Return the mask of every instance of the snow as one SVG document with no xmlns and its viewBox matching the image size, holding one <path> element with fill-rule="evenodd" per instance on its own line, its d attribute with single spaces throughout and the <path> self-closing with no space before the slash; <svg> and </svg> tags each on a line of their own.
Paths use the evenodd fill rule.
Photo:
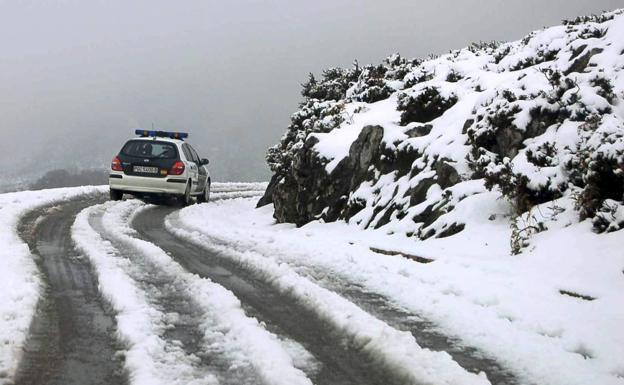
<svg viewBox="0 0 624 385">
<path fill-rule="evenodd" d="M 395 125 L 401 115 L 396 110 L 396 96 L 388 99 L 375 103 L 360 113 L 353 113 L 362 104 L 354 103 L 349 105 L 346 114 L 353 117 L 349 119 L 338 128 L 328 133 L 316 133 L 312 135 L 320 140 L 315 146 L 315 149 L 324 157 L 330 160 L 326 167 L 327 172 L 331 173 L 342 159 L 348 155 L 350 144 L 356 140 L 363 127 L 370 125 L 383 125 L 381 126 Z"/>
<path fill-rule="evenodd" d="M 429 174 L 443 162 L 454 169 L 463 181 L 487 176 L 497 189 L 505 183 L 499 172 L 507 168 L 513 172 L 512 184 L 526 177 L 528 190 L 535 196 L 559 195 L 569 189 L 570 183 L 580 185 L 575 171 L 586 173 L 583 167 L 573 168 L 592 159 L 580 159 L 586 151 L 595 159 L 603 153 L 624 163 L 624 122 L 624 42 L 624 10 L 620 10 L 578 23 L 552 27 L 533 32 L 521 40 L 501 45 L 491 44 L 483 48 L 467 48 L 419 61 L 394 64 L 399 56 L 389 57 L 381 66 L 389 71 L 382 80 L 394 90 L 386 99 L 372 103 L 362 102 L 359 95 L 367 81 L 374 80 L 365 69 L 353 83 L 342 99 L 337 101 L 307 100 L 318 105 L 327 105 L 319 114 L 331 114 L 330 108 L 340 107 L 340 124 L 313 131 L 293 123 L 281 144 L 283 155 L 271 159 L 283 159 L 283 167 L 288 170 L 290 160 L 309 137 L 319 139 L 313 148 L 329 176 L 349 153 L 351 147 L 366 125 L 383 126 L 383 153 L 406 154 L 415 158 L 407 175 L 397 176 L 391 164 L 382 162 L 379 170 L 372 169 L 368 179 L 347 191 L 348 215 L 361 206 L 365 207 L 350 220 L 363 228 L 382 225 L 387 232 L 403 231 L 421 238 L 441 235 L 429 233 L 423 228 L 427 215 L 420 216 L 434 205 L 451 210 L 444 202 L 451 189 L 433 185 L 426 204 L 410 198 L 410 194 L 425 175 L 439 183 L 442 177 Z M 458 101 L 440 116 L 427 122 L 413 122 L 400 127 L 402 101 L 406 97 L 415 97 L 432 88 L 443 98 L 455 97 Z M 545 147 L 553 150 L 545 164 L 527 155 L 544 152 Z M 588 54 L 592 56 L 586 68 L 575 66 L 576 60 Z M 410 133 L 411 128 L 431 125 L 430 132 Z M 400 82 L 388 75 L 400 70 L 407 73 Z M 449 221 L 437 224 L 439 229 L 453 225 Z M 457 224 L 466 224 L 464 218 L 454 215 Z M 321 207 L 311 217 L 330 209 Z M 310 115 L 303 109 L 293 116 Z M 288 180 L 288 172 L 279 176 Z M 590 122 L 601 120 L 595 127 Z"/>
<path fill-rule="evenodd" d="M 347 192 L 349 207 L 360 210 L 343 223 L 313 222 L 301 228 L 273 223 L 271 206 L 254 211 L 252 202 L 238 199 L 184 210 L 177 221 L 192 235 L 228 245 L 255 258 L 263 257 L 281 266 L 285 263 L 297 272 L 318 271 L 337 280 L 365 285 L 366 289 L 388 296 L 397 304 L 429 319 L 449 334 L 495 358 L 528 383 L 568 384 L 624 384 L 624 259 L 623 204 L 621 196 L 609 196 L 595 221 L 603 220 L 606 234 L 596 234 L 590 220 L 580 221 L 577 201 L 588 175 L 587 164 L 609 158 L 615 175 L 624 172 L 624 10 L 617 10 L 603 18 L 534 31 L 523 40 L 478 50 L 463 49 L 416 63 L 387 99 L 373 103 L 363 103 L 349 93 L 339 102 L 347 113 L 342 125 L 328 132 L 308 134 L 320 140 L 314 147 L 329 173 L 349 154 L 350 147 L 367 124 L 380 124 L 384 130 L 384 150 L 417 154 L 409 173 L 400 174 L 391 165 L 371 170 L 370 177 Z M 433 87 L 442 97 L 456 96 L 455 104 L 434 120 L 400 126 L 399 101 L 403 95 L 414 97 Z M 529 211 L 518 217 L 520 205 L 512 206 L 513 192 L 503 199 L 499 183 L 487 191 L 480 166 L 485 164 L 485 174 L 508 167 L 516 178 L 527 177 L 526 187 L 539 195 Z M 434 182 L 442 160 L 456 170 L 462 180 L 444 188 Z M 372 251 L 371 247 L 435 260 L 426 265 L 398 256 L 383 256 Z M 440 236 L 454 224 L 465 229 L 451 237 L 427 239 L 431 235 Z M 503 150 L 504 141 L 497 139 L 498 148 L 490 143 L 497 134 L 514 141 L 514 134 L 519 142 Z M 431 132 L 408 137 L 408 129 L 430 124 Z M 578 58 L 592 53 L 586 68 L 573 67 Z M 512 256 L 512 239 L 523 246 L 519 255 Z M 424 181 L 418 200 L 409 194 Z M 420 214 L 439 209 L 435 216 Z M 553 195 L 558 199 L 538 205 Z M 449 79 L 451 72 L 461 76 Z"/>
<path fill-rule="evenodd" d="M 196 357 L 187 355 L 181 348 L 173 346 L 162 338 L 161 334 L 167 323 L 168 315 L 158 310 L 138 287 L 138 283 L 130 276 L 134 263 L 114 248 L 89 226 L 88 217 L 98 211 L 105 210 L 102 221 L 106 233 L 118 242 L 139 253 L 151 264 L 184 290 L 180 294 L 196 301 L 202 314 L 203 345 L 206 351 L 219 352 L 233 362 L 232 370 L 250 365 L 256 370 L 263 382 L 283 385 L 312 384 L 303 371 L 296 368 L 292 358 L 280 340 L 261 326 L 257 320 L 246 316 L 238 299 L 230 292 L 221 286 L 187 271 L 162 250 L 150 243 L 133 237 L 134 231 L 128 226 L 133 216 L 146 206 L 136 199 L 119 203 L 110 203 L 88 209 L 79 216 L 73 229 L 74 240 L 90 259 L 97 270 L 101 291 L 117 313 L 118 331 L 128 347 L 126 365 L 135 384 L 207 384 L 218 383 L 214 376 L 202 377 L 195 365 Z"/>
<path fill-rule="evenodd" d="M 293 359 L 293 365 L 297 368 L 305 372 L 310 377 L 315 376 L 322 370 L 322 363 L 315 358 L 305 347 L 298 342 L 289 338 L 282 336 L 278 336 L 283 347 Z"/>
<path fill-rule="evenodd" d="M 14 376 L 29 329 L 43 285 L 35 260 L 28 247 L 18 236 L 17 227 L 20 220 L 27 212 L 49 205 L 58 203 L 70 199 L 99 193 L 105 190 L 100 187 L 79 187 L 0 194 L 0 243 L 2 247 L 0 251 L 0 383 L 4 383 L 4 378 L 10 378 Z"/>
<path fill-rule="evenodd" d="M 509 204 L 495 192 L 472 194 L 480 189 L 476 180 L 473 186 L 461 186 L 466 196 L 450 214 L 470 219 L 466 230 L 452 237 L 417 242 L 399 233 L 389 235 L 385 230 L 363 230 L 343 222 L 330 223 L 314 222 L 300 228 L 287 224 L 274 224 L 271 206 L 254 209 L 255 201 L 248 199 L 236 199 L 187 208 L 169 218 L 167 224 L 171 231 L 205 247 L 216 248 L 223 254 L 258 270 L 258 274 L 269 277 L 285 291 L 299 296 L 335 324 L 346 325 L 356 338 L 364 333 L 370 340 L 369 349 L 380 349 L 379 353 L 394 358 L 392 349 L 403 349 L 401 356 L 408 359 L 399 363 L 417 371 L 423 360 L 409 361 L 415 356 L 407 353 L 406 343 L 413 347 L 417 345 L 406 336 L 392 337 L 392 332 L 384 336 L 384 344 L 375 345 L 375 328 L 386 329 L 356 308 L 341 304 L 344 300 L 318 287 L 324 282 L 296 274 L 311 271 L 347 285 L 356 283 L 371 291 L 387 296 L 397 305 L 433 322 L 445 333 L 497 360 L 516 374 L 522 383 L 565 385 L 596 383 L 608 385 L 624 385 L 624 295 L 622 233 L 594 234 L 589 221 L 578 223 L 571 195 L 537 207 L 520 219 L 520 226 L 542 222 L 547 229 L 532 236 L 524 253 L 510 257 Z M 370 247 L 429 258 L 435 262 L 423 264 L 398 256 L 381 255 L 370 250 Z"/>
<path fill-rule="evenodd" d="M 186 208 L 167 218 L 166 227 L 177 236 L 240 263 L 317 314 L 346 341 L 356 345 L 379 364 L 405 378 L 405 382 L 436 384 L 487 384 L 486 376 L 466 372 L 447 353 L 425 350 L 411 334 L 397 330 L 332 290 L 356 284 L 385 297 L 393 304 L 433 323 L 440 331 L 508 367 L 522 383 L 561 385 L 624 385 L 624 232 L 620 229 L 624 214 L 621 198 L 605 199 L 606 234 L 595 234 L 590 220 L 580 221 L 574 201 L 580 190 L 571 183 L 569 164 L 592 162 L 604 157 L 624 165 L 624 13 L 618 11 L 612 20 L 555 27 L 533 32 L 523 40 L 471 52 L 468 48 L 418 62 L 403 79 L 385 81 L 395 92 L 386 99 L 370 104 L 349 99 L 359 85 L 354 85 L 343 101 L 315 102 L 321 116 L 287 151 L 302 146 L 308 132 L 319 140 L 314 148 L 330 174 L 346 156 L 365 125 L 383 125 L 383 142 L 389 150 L 412 150 L 418 155 L 407 174 L 374 170 L 375 177 L 350 191 L 349 202 L 358 201 L 365 207 L 347 222 L 326 223 L 316 221 L 299 228 L 289 224 L 274 224 L 271 205 L 255 210 L 256 197 L 267 187 L 266 183 L 212 183 L 212 202 Z M 321 365 L 297 342 L 274 335 L 255 319 L 247 316 L 234 294 L 211 281 L 189 273 L 156 245 L 137 239 L 129 224 L 135 214 L 149 207 L 133 200 L 89 207 L 78 216 L 71 232 L 77 247 L 89 258 L 97 274 L 100 292 L 116 313 L 118 336 L 125 346 L 125 365 L 134 384 L 217 384 L 220 378 L 198 364 L 198 358 L 163 336 L 179 316 L 159 308 L 157 295 L 142 287 L 140 266 L 128 254 L 142 259 L 179 288 L 179 294 L 196 302 L 203 333 L 201 344 L 205 352 L 221 352 L 234 372 L 253 368 L 264 382 L 274 384 L 308 384 Z M 103 186 L 0 194 L 0 377 L 0 384 L 14 376 L 43 285 L 33 255 L 16 233 L 20 218 L 32 209 L 106 191 Z M 510 165 L 515 173 L 529 178 L 528 188 L 560 191 L 561 198 L 535 206 L 520 216 L 496 188 L 488 192 L 482 179 L 473 179 L 474 163 L 490 159 L 488 171 Z M 410 138 L 407 132 L 421 123 L 400 126 L 399 95 L 415 95 L 434 87 L 441 96 L 458 98 L 454 105 L 430 123 L 430 133 Z M 470 137 L 498 131 L 491 119 L 507 114 L 511 128 L 524 136 L 514 151 L 496 155 L 493 148 L 474 155 Z M 443 161 L 455 169 L 462 181 L 446 188 L 425 182 L 424 201 L 412 204 L 408 192 L 427 179 L 434 180 Z M 532 127 L 534 112 L 565 112 L 548 127 Z M 463 231 L 449 237 L 420 240 L 430 233 L 439 235 L 454 224 L 466 225 Z M 576 58 L 593 51 L 588 68 L 568 74 Z M 424 211 L 443 208 L 432 223 L 414 220 Z M 530 161 L 530 152 L 539 153 L 547 146 L 547 165 Z M 387 223 L 375 230 L 386 208 L 400 206 Z M 340 109 L 340 126 L 332 130 L 335 114 L 322 115 L 329 108 Z M 573 86 L 559 88 L 552 74 L 558 73 Z M 612 93 L 596 85 L 596 78 L 609 79 Z M 511 255 L 513 239 L 524 246 L 518 255 Z M 103 234 L 89 221 L 100 216 Z M 601 118 L 593 127 L 591 113 Z M 462 78 L 448 80 L 453 72 Z"/>
<path fill-rule="evenodd" d="M 89 218 L 104 208 L 111 205 L 88 207 L 78 215 L 72 229 L 72 238 L 76 245 L 90 260 L 97 274 L 99 290 L 104 298 L 111 304 L 116 314 L 117 333 L 127 347 L 125 354 L 125 365 L 133 384 L 137 385 L 179 383 L 176 378 L 189 383 L 194 370 L 189 358 L 179 349 L 167 345 L 158 332 L 164 328 L 164 314 L 150 305 L 148 300 L 126 272 L 132 262 L 120 255 L 110 242 L 104 240 L 89 224 Z M 216 384 L 216 378 L 207 378 L 202 384 Z"/>
<path fill-rule="evenodd" d="M 434 352 L 420 347 L 409 332 L 396 330 L 335 293 L 320 286 L 308 279 L 299 275 L 293 268 L 264 254 L 257 252 L 258 248 L 246 244 L 251 240 L 242 238 L 246 245 L 236 249 L 216 244 L 212 240 L 213 232 L 207 237 L 200 232 L 207 226 L 221 226 L 221 222 L 203 221 L 198 223 L 188 217 L 193 213 L 198 214 L 192 219 L 198 219 L 206 215 L 212 216 L 214 204 L 203 205 L 204 209 L 188 209 L 182 210 L 179 221 L 175 215 L 166 220 L 166 225 L 169 230 L 181 238 L 214 251 L 219 255 L 229 258 L 251 269 L 258 275 L 269 281 L 285 294 L 293 296 L 303 305 L 312 310 L 335 329 L 351 344 L 358 346 L 372 358 L 397 375 L 405 379 L 406 383 L 449 384 L 489 384 L 484 374 L 476 375 L 463 370 L 446 352 Z M 246 221 L 256 219 L 250 218 L 239 210 L 237 214 Z M 220 206 L 222 202 L 240 202 L 238 199 L 214 203 Z M 222 234 L 228 234 L 232 229 L 227 226 Z M 291 249 L 283 249 L 281 253 L 288 253 Z M 242 225 L 241 229 L 250 224 Z M 249 204 L 253 201 L 243 201 Z"/>
<path fill-rule="evenodd" d="M 269 183 L 263 182 L 257 182 L 253 183 L 245 182 L 212 182 L 211 187 L 211 192 L 232 192 L 255 191 L 264 191 Z"/>
</svg>

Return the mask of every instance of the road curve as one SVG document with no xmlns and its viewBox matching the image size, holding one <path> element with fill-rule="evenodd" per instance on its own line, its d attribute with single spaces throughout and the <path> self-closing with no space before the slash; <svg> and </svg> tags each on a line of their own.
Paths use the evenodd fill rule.
<svg viewBox="0 0 624 385">
<path fill-rule="evenodd" d="M 14 385 L 31 385 L 126 384 L 130 382 L 124 368 L 122 348 L 117 341 L 114 316 L 99 294 L 97 279 L 87 258 L 80 256 L 73 246 L 70 230 L 77 214 L 83 209 L 103 202 L 105 198 L 101 195 L 76 199 L 57 205 L 35 210 L 21 220 L 18 231 L 35 256 L 45 286 L 15 380 Z M 321 364 L 305 374 L 317 385 L 385 385 L 404 384 L 401 379 L 356 347 L 350 345 L 339 332 L 296 299 L 280 291 L 247 267 L 177 238 L 165 228 L 164 219 L 177 208 L 153 206 L 138 213 L 132 224 L 138 237 L 161 248 L 188 271 L 207 278 L 231 291 L 240 300 L 247 315 L 258 319 L 271 332 L 285 340 L 292 340 L 302 345 Z M 192 298 L 184 295 L 185 288 L 176 286 L 181 284 L 145 261 L 139 253 L 117 243 L 118 250 L 133 261 L 134 272 L 130 272 L 156 305 L 168 314 L 179 314 L 181 319 L 163 334 L 165 341 L 180 342 L 179 348 L 187 355 L 197 357 L 198 373 L 221 373 L 220 382 L 224 384 L 255 384 L 259 381 L 253 370 L 232 371 L 227 361 L 203 352 L 200 345 L 201 323 Z M 383 297 L 366 291 L 357 285 L 337 279 L 328 281 L 317 281 L 313 276 L 326 276 L 311 269 L 308 278 L 337 293 L 397 329 L 411 332 L 421 346 L 435 350 L 446 350 L 462 366 L 472 372 L 485 371 L 493 384 L 506 385 L 517 383 L 516 379 L 495 362 L 437 332 L 429 323 L 402 310 Z M 226 199 L 250 193 L 243 191 L 220 191 L 215 194 L 216 199 Z M 102 225 L 101 216 L 95 216 L 90 223 L 104 237 L 107 231 Z"/>
<path fill-rule="evenodd" d="M 100 211 L 90 216 L 89 224 L 102 238 L 110 243 L 119 255 L 131 262 L 124 265 L 124 272 L 140 291 L 151 308 L 166 318 L 166 328 L 156 331 L 157 337 L 162 341 L 167 357 L 152 357 L 158 361 L 162 360 L 163 366 L 167 368 L 161 374 L 163 382 L 172 381 L 183 384 L 187 381 L 194 384 L 215 383 L 208 378 L 216 377 L 221 385 L 253 385 L 261 383 L 253 367 L 244 362 L 231 362 L 229 356 L 218 347 L 222 341 L 212 339 L 208 345 L 204 337 L 206 331 L 206 314 L 202 311 L 202 307 L 187 280 L 156 263 L 148 256 L 110 233 L 103 220 L 104 212 Z"/>
<path fill-rule="evenodd" d="M 460 341 L 449 337 L 438 330 L 434 324 L 405 310 L 394 304 L 386 297 L 366 290 L 358 284 L 347 282 L 321 273 L 324 282 L 319 284 L 341 295 L 376 317 L 383 320 L 396 329 L 409 332 L 414 336 L 420 346 L 435 351 L 444 351 L 450 354 L 455 361 L 466 370 L 473 373 L 485 372 L 492 385 L 514 385 L 519 383 L 518 378 L 494 359 L 485 355 L 475 348 L 463 345 Z"/>
<path fill-rule="evenodd" d="M 78 212 L 87 207 L 104 201 L 104 196 L 90 197 L 73 200 L 56 206 L 33 211 L 22 219 L 18 228 L 19 234 L 28 245 L 34 255 L 45 285 L 45 290 L 39 304 L 15 379 L 15 385 L 38 385 L 127 384 L 127 380 L 115 336 L 115 320 L 98 293 L 97 281 L 87 260 L 78 254 L 72 244 L 70 229 Z"/>
<path fill-rule="evenodd" d="M 338 294 L 361 308 L 370 314 L 398 330 L 405 331 L 411 333 L 421 347 L 435 351 L 443 351 L 449 353 L 460 366 L 472 373 L 484 372 L 493 385 L 512 385 L 520 383 L 517 376 L 494 358 L 486 355 L 474 348 L 466 345 L 457 339 L 450 337 L 439 330 L 436 325 L 417 315 L 409 312 L 382 295 L 370 291 L 344 277 L 340 277 L 330 274 L 314 265 L 308 266 L 292 266 L 301 274 L 318 285 Z M 152 237 L 161 237 L 161 232 L 152 230 Z M 234 245 L 230 247 L 244 253 L 245 249 L 238 249 L 239 246 Z M 137 227 L 146 228 L 145 224 L 135 222 Z M 202 249 L 200 253 L 209 253 L 209 251 Z M 177 242 L 185 242 L 176 237 Z M 146 221 L 145 217 L 136 219 Z M 228 246 L 224 242 L 221 246 Z M 156 221 L 150 226 L 155 226 Z"/>
<path fill-rule="evenodd" d="M 164 228 L 164 218 L 175 210 L 165 207 L 153 207 L 140 212 L 135 218 L 132 225 L 142 239 L 152 242 L 168 253 L 179 263 L 191 272 L 206 277 L 232 291 L 242 303 L 247 313 L 265 323 L 270 331 L 298 342 L 304 346 L 322 364 L 321 369 L 309 376 L 316 385 L 343 385 L 350 384 L 367 385 L 383 385 L 402 384 L 401 379 L 395 378 L 394 374 L 354 347 L 347 344 L 342 344 L 343 340 L 329 325 L 321 320 L 318 315 L 308 310 L 294 299 L 281 293 L 269 283 L 261 280 L 244 267 L 220 257 L 200 248 L 181 241 Z"/>
</svg>

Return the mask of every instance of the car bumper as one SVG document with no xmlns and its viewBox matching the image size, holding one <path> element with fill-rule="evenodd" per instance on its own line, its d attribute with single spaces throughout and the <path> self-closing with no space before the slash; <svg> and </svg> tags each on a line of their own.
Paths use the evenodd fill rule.
<svg viewBox="0 0 624 385">
<path fill-rule="evenodd" d="M 167 177 L 163 178 L 126 175 L 120 172 L 115 174 L 111 173 L 109 176 L 109 188 L 130 193 L 161 194 L 182 195 L 185 193 L 186 185 L 186 179 L 179 177 Z"/>
</svg>

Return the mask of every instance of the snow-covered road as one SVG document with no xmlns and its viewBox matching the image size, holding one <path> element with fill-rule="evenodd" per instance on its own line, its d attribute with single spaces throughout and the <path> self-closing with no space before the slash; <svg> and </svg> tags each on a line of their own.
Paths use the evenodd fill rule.
<svg viewBox="0 0 624 385">
<path fill-rule="evenodd" d="M 17 384 L 46 384 L 81 383 L 104 384 L 125 382 L 119 359 L 115 352 L 122 348 L 115 339 L 114 314 L 108 310 L 98 294 L 97 279 L 91 273 L 89 262 L 79 256 L 72 244 L 70 230 L 77 213 L 102 199 L 86 198 L 32 212 L 22 219 L 19 233 L 40 256 L 37 263 L 44 279 L 45 288 L 39 302 L 17 378 Z"/>
<path fill-rule="evenodd" d="M 100 384 L 489 384 L 520 383 L 515 376 L 491 358 L 446 336 L 431 323 L 381 295 L 351 281 L 338 278 L 325 266 L 287 264 L 229 242 L 200 233 L 183 221 L 179 208 L 149 205 L 137 200 L 107 202 L 101 188 L 84 192 L 56 192 L 57 197 L 26 201 L 12 229 L 30 248 L 34 281 L 40 290 L 23 309 L 33 313 L 31 326 L 25 328 L 25 339 L 8 340 L 11 347 L 3 350 L 1 384 L 82 384 L 86 382 Z M 263 184 L 216 184 L 212 201 L 254 197 L 262 194 Z M 0 323 L 20 329 L 4 317 Z"/>
</svg>

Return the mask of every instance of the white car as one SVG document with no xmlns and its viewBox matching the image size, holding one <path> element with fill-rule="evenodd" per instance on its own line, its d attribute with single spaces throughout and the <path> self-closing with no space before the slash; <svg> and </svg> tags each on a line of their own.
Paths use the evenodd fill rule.
<svg viewBox="0 0 624 385">
<path fill-rule="evenodd" d="M 207 167 L 208 159 L 200 158 L 195 150 L 183 140 L 189 136 L 185 133 L 173 132 L 135 130 L 138 137 L 127 141 L 117 156 L 113 158 L 109 177 L 110 195 L 111 200 L 121 200 L 124 193 L 130 194 L 141 197 L 156 196 L 167 196 L 174 197 L 184 205 L 190 204 L 195 196 L 199 202 L 205 202 L 209 200 L 210 194 L 211 176 Z"/>
</svg>

